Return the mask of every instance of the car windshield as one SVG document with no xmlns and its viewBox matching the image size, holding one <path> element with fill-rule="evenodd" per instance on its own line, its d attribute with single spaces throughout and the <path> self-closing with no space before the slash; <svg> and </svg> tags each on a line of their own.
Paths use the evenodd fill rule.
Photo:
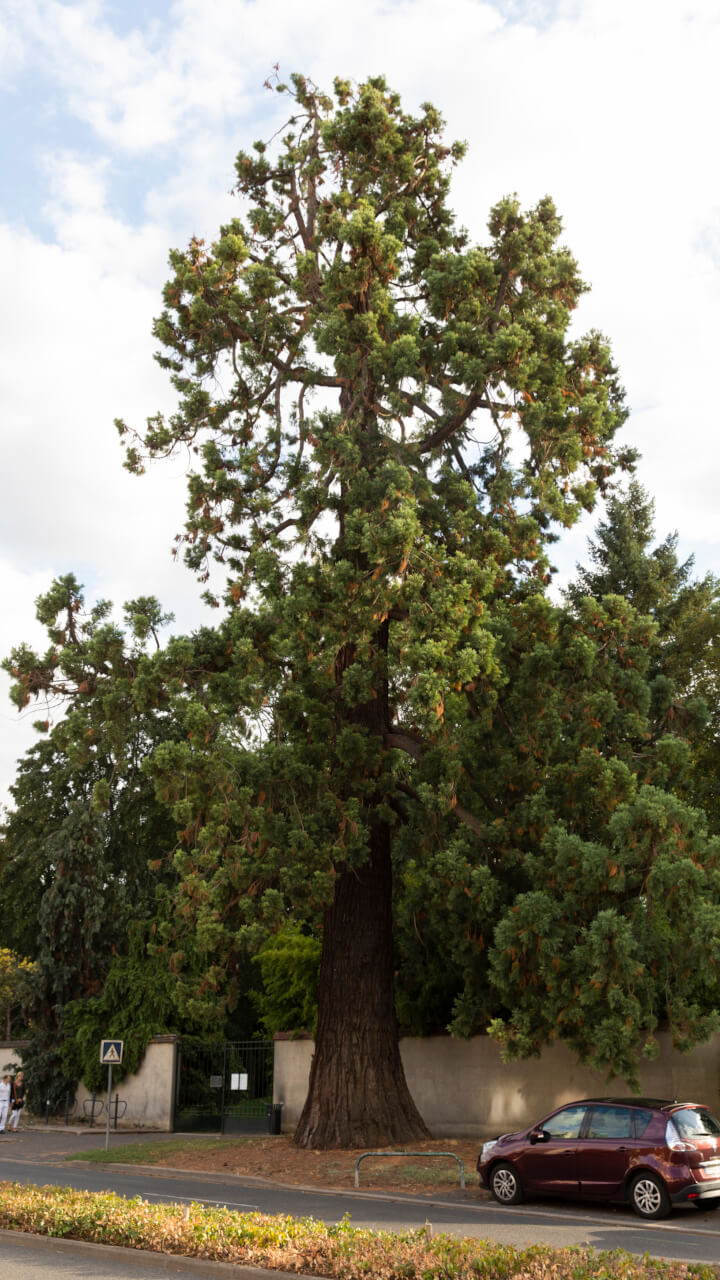
<svg viewBox="0 0 720 1280">
<path fill-rule="evenodd" d="M 688 1140 L 699 1136 L 720 1136 L 720 1121 L 710 1110 L 697 1108 L 683 1108 L 672 1112 L 672 1120 L 681 1137 Z"/>
</svg>

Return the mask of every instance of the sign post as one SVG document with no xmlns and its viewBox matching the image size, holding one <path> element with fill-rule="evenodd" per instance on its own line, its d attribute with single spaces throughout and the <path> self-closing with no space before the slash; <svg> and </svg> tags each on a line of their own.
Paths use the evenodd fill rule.
<svg viewBox="0 0 720 1280">
<path fill-rule="evenodd" d="M 110 1120 L 111 1097 L 112 1083 L 112 1066 L 122 1064 L 123 1048 L 123 1040 L 102 1040 L 100 1048 L 100 1063 L 108 1066 L 108 1085 L 106 1115 L 106 1131 L 105 1150 L 109 1150 Z"/>
</svg>

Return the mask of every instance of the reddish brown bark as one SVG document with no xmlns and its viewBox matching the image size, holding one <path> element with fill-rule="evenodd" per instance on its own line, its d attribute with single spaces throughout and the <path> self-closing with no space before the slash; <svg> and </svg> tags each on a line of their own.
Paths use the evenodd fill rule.
<svg viewBox="0 0 720 1280">
<path fill-rule="evenodd" d="M 382 824 L 372 831 L 369 862 L 356 871 L 347 871 L 338 877 L 333 905 L 326 911 L 319 988 L 318 1024 L 307 1099 L 294 1136 L 297 1145 L 318 1148 L 379 1146 L 417 1141 L 430 1135 L 409 1093 L 399 1050 L 393 991 L 390 832 Z"/>
<path fill-rule="evenodd" d="M 370 805 L 368 813 L 369 841 L 367 862 L 359 868 L 343 870 L 336 878 L 333 904 L 324 914 L 317 1031 L 307 1098 L 293 1139 L 298 1145 L 316 1148 L 364 1147 L 417 1141 L 430 1135 L 409 1092 L 400 1055 L 394 1000 L 391 833 L 387 824 L 379 820 Z M 350 719 L 381 740 L 389 725 L 387 680 L 381 675 L 376 685 L 376 697 L 351 711 Z M 388 644 L 387 619 L 374 637 L 374 652 L 382 673 Z M 339 654 L 338 682 L 355 657 L 354 647 L 348 646 Z"/>
</svg>

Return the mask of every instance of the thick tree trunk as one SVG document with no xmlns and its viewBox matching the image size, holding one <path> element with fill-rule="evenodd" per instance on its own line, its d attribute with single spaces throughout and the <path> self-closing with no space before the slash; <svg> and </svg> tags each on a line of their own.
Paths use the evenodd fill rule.
<svg viewBox="0 0 720 1280">
<path fill-rule="evenodd" d="M 324 913 L 322 950 L 318 996 L 318 1023 L 307 1098 L 294 1135 L 296 1145 L 314 1148 L 352 1148 L 416 1142 L 430 1135 L 409 1093 L 400 1054 L 394 1000 L 391 831 L 376 815 L 372 802 L 368 809 L 369 840 L 367 861 L 359 868 L 347 868 L 337 875 L 333 903 Z M 352 709 L 349 719 L 382 741 L 389 728 L 387 661 L 389 625 L 386 617 L 375 635 L 373 644 L 376 678 L 374 698 Z M 355 646 L 347 643 L 336 657 L 336 678 L 340 686 L 344 671 L 356 661 Z"/>
<path fill-rule="evenodd" d="M 389 829 L 382 823 L 372 830 L 369 861 L 357 871 L 349 870 L 338 876 L 333 904 L 325 914 L 319 989 L 318 1025 L 307 1098 L 293 1139 L 299 1146 L 318 1148 L 353 1148 L 415 1142 L 430 1135 L 408 1091 L 400 1055 L 393 992 L 392 915 L 392 880 Z"/>
</svg>

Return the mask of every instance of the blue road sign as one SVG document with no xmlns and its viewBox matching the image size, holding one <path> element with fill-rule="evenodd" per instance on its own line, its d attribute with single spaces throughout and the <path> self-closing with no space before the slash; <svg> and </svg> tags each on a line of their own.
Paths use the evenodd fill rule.
<svg viewBox="0 0 720 1280">
<path fill-rule="evenodd" d="M 106 1065 L 118 1065 L 122 1063 L 123 1049 L 123 1040 L 102 1040 L 100 1048 L 100 1063 Z"/>
</svg>

